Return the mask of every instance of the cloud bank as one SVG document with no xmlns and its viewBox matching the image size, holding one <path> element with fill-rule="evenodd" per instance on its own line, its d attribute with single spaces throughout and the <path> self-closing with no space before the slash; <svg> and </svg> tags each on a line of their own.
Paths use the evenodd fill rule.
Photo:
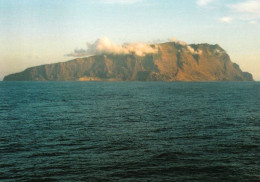
<svg viewBox="0 0 260 182">
<path fill-rule="evenodd" d="M 100 38 L 93 43 L 88 43 L 87 45 L 87 49 L 76 49 L 71 53 L 66 56 L 79 57 L 107 54 L 134 54 L 138 56 L 144 56 L 148 54 L 150 54 L 157 53 L 158 49 L 155 47 L 151 47 L 150 45 L 143 43 L 136 43 L 128 44 L 118 45 L 110 41 L 110 39 L 106 37 L 102 37 L 104 38 Z"/>
<path fill-rule="evenodd" d="M 148 54 L 154 54 L 158 53 L 158 45 L 151 46 L 151 45 L 144 43 L 140 43 L 140 42 L 128 44 L 118 45 L 112 42 L 109 38 L 105 37 L 97 39 L 94 43 L 87 43 L 87 49 L 76 49 L 71 53 L 66 55 L 66 56 L 75 57 L 85 57 L 97 55 L 110 54 L 115 54 L 113 55 L 120 54 L 134 54 L 142 57 Z M 183 46 L 186 47 L 189 52 L 193 54 L 202 54 L 202 50 L 195 50 L 185 42 L 177 39 L 176 38 L 172 38 L 168 40 L 170 41 Z"/>
</svg>

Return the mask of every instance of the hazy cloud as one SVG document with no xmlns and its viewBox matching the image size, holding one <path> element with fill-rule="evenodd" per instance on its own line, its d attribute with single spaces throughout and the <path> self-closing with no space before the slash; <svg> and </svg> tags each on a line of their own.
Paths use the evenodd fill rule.
<svg viewBox="0 0 260 182">
<path fill-rule="evenodd" d="M 152 54 L 157 52 L 158 50 L 156 47 L 154 48 L 147 44 L 138 42 L 139 43 L 135 43 L 120 45 L 115 44 L 108 39 L 107 37 L 102 37 L 104 38 L 100 38 L 93 43 L 88 43 L 87 45 L 87 49 L 75 49 L 73 53 L 68 54 L 67 56 L 78 57 L 90 56 L 94 55 L 111 54 L 134 54 L 138 56 L 144 56 L 147 54 Z"/>
<path fill-rule="evenodd" d="M 258 0 L 248 0 L 250 1 L 246 1 L 230 5 L 229 6 L 232 10 L 243 13 L 250 13 L 260 15 L 260 1 Z"/>
<path fill-rule="evenodd" d="M 241 2 L 227 5 L 227 7 L 234 13 L 235 11 L 237 19 L 240 20 L 244 21 L 248 21 L 249 24 L 257 24 L 258 20 L 260 20 L 260 0 L 247 0 Z"/>
<path fill-rule="evenodd" d="M 257 23 L 257 21 L 253 20 L 252 20 L 248 22 L 251 24 L 254 25 L 258 24 Z"/>
<path fill-rule="evenodd" d="M 202 6 L 210 8 L 212 8 L 212 5 L 211 7 L 207 6 L 210 4 L 214 4 L 214 8 L 219 9 L 223 8 L 223 9 L 227 10 L 227 12 L 226 16 L 219 18 L 220 21 L 226 23 L 231 23 L 235 20 L 240 21 L 246 21 L 250 24 L 257 24 L 258 20 L 260 20 L 260 0 L 241 0 L 237 2 L 230 2 L 222 0 L 197 0 L 196 2 L 198 6 Z"/>
<path fill-rule="evenodd" d="M 87 50 L 83 49 L 75 49 L 74 52 L 71 53 L 66 55 L 67 56 L 76 57 L 80 57 L 87 56 L 88 52 L 87 54 Z"/>
<path fill-rule="evenodd" d="M 220 18 L 220 21 L 226 23 L 231 23 L 233 20 L 233 18 L 229 17 L 224 17 Z"/>
<path fill-rule="evenodd" d="M 106 3 L 113 4 L 132 4 L 144 1 L 145 0 L 100 0 Z"/>
<path fill-rule="evenodd" d="M 212 2 L 212 0 L 197 0 L 197 5 L 201 6 L 205 6 Z"/>
</svg>

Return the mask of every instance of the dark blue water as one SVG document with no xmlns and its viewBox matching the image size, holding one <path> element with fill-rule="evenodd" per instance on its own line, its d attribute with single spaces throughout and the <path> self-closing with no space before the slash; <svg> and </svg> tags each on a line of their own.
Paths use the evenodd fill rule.
<svg viewBox="0 0 260 182">
<path fill-rule="evenodd" d="M 0 82 L 0 181 L 260 181 L 260 82 L 248 82 L 194 83 L 126 82 L 105 83 L 98 82 Z"/>
</svg>

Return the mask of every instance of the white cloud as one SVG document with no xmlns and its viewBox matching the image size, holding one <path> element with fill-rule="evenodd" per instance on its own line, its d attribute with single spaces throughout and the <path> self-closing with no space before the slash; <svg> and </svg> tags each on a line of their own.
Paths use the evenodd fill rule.
<svg viewBox="0 0 260 182">
<path fill-rule="evenodd" d="M 205 6 L 212 2 L 212 0 L 197 0 L 197 4 L 200 6 Z"/>
<path fill-rule="evenodd" d="M 199 50 L 193 50 L 195 49 L 190 46 L 187 46 L 187 49 L 193 54 L 200 54 L 198 55 L 202 54 L 202 50 L 198 49 Z"/>
<path fill-rule="evenodd" d="M 226 23 L 231 23 L 233 20 L 233 18 L 229 17 L 224 17 L 220 18 L 220 21 Z"/>
<path fill-rule="evenodd" d="M 134 54 L 138 56 L 144 56 L 148 54 L 150 54 L 157 53 L 158 49 L 156 47 L 154 48 L 147 44 L 138 42 L 139 43 L 133 43 L 129 44 L 119 45 L 113 43 L 106 37 L 102 37 L 104 38 L 100 38 L 93 43 L 88 43 L 87 45 L 87 49 L 75 49 L 73 53 L 68 54 L 67 56 L 78 57 L 90 56 L 94 55 L 111 54 Z"/>
<path fill-rule="evenodd" d="M 237 12 L 246 13 L 250 13 L 260 15 L 260 1 L 258 0 L 248 0 L 250 1 L 246 1 L 235 4 L 230 5 L 229 7 L 233 10 Z"/>
<path fill-rule="evenodd" d="M 169 40 L 169 41 L 174 42 L 177 44 L 183 45 L 184 46 L 188 45 L 186 42 L 179 40 L 173 37 L 170 39 Z"/>
</svg>

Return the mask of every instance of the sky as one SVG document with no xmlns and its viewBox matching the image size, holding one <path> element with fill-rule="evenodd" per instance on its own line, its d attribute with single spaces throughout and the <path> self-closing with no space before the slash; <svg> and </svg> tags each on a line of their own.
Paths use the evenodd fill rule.
<svg viewBox="0 0 260 182">
<path fill-rule="evenodd" d="M 173 38 L 187 42 L 188 44 L 197 43 L 202 43 L 219 44 L 230 56 L 232 61 L 239 64 L 243 71 L 247 71 L 253 74 L 254 79 L 260 81 L 260 0 L 165 0 L 51 0 L 0 0 L 0 81 L 6 75 L 12 73 L 19 72 L 29 67 L 45 64 L 67 61 L 75 58 L 75 52 L 87 49 L 88 45 L 92 44 L 97 40 L 104 37 L 116 45 L 125 44 L 147 43 L 148 44 L 166 42 Z"/>
</svg>

